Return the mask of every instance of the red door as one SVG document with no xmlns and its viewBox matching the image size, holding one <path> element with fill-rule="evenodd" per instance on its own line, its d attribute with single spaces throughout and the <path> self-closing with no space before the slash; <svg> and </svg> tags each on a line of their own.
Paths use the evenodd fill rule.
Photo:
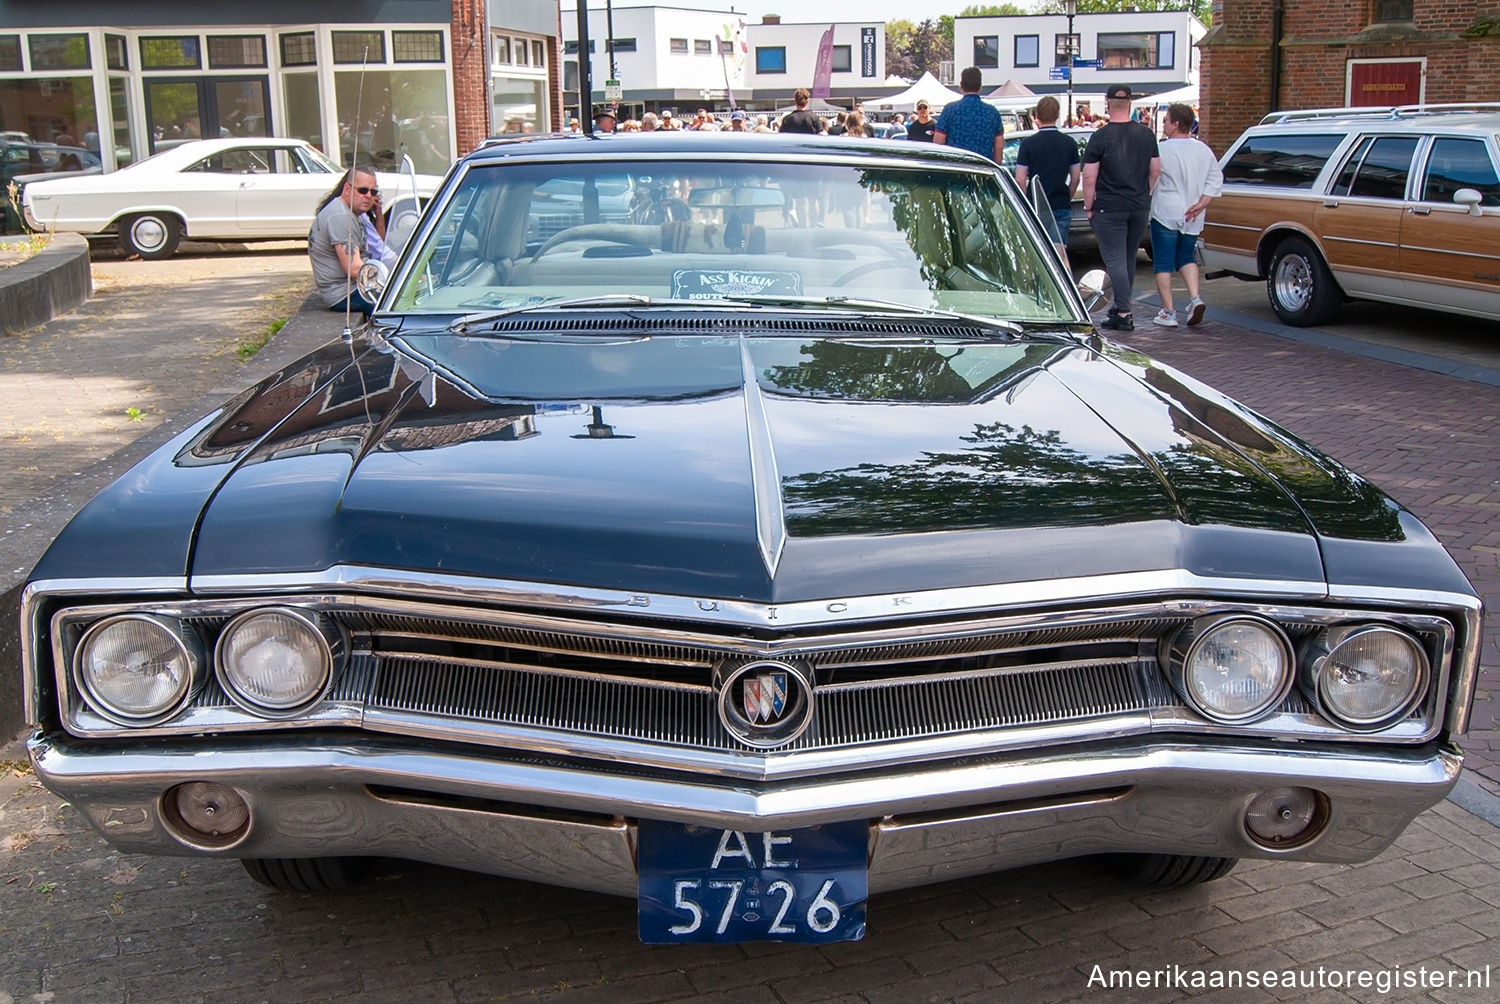
<svg viewBox="0 0 1500 1004">
<path fill-rule="evenodd" d="M 1348 106 L 1389 106 L 1422 103 L 1424 67 L 1422 60 L 1391 60 L 1387 61 L 1350 61 L 1349 66 Z"/>
</svg>

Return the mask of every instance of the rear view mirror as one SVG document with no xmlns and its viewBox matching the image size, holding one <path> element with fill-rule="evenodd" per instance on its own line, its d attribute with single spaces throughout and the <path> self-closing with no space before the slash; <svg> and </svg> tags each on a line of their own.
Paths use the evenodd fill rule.
<svg viewBox="0 0 1500 1004">
<path fill-rule="evenodd" d="M 1087 272 L 1078 280 L 1077 288 L 1087 308 L 1091 311 L 1104 296 L 1109 283 L 1107 273 L 1101 269 L 1095 269 Z"/>
<path fill-rule="evenodd" d="M 355 284 L 361 296 L 371 303 L 377 302 L 389 279 L 389 270 L 382 262 L 374 260 L 368 260 L 360 268 L 356 277 Z"/>
</svg>

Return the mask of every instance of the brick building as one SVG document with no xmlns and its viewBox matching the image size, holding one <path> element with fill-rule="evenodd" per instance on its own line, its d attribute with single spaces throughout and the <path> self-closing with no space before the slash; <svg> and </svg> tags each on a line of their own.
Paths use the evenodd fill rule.
<svg viewBox="0 0 1500 1004">
<path fill-rule="evenodd" d="M 1284 0 L 1214 0 L 1211 30 L 1200 43 L 1202 75 L 1201 136 L 1221 153 L 1247 127 L 1272 110 L 1361 105 L 1500 101 L 1500 0 L 1314 0 L 1295 4 Z"/>
</svg>

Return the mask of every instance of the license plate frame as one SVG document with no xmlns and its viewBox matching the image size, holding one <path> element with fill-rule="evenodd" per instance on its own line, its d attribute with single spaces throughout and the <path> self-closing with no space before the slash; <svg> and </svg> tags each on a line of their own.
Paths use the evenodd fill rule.
<svg viewBox="0 0 1500 1004">
<path fill-rule="evenodd" d="M 824 943 L 863 938 L 868 890 L 868 824 L 861 820 L 837 822 L 806 828 L 768 832 L 740 831 L 640 819 L 637 826 L 638 892 L 638 931 L 641 942 L 652 944 L 769 942 Z"/>
</svg>

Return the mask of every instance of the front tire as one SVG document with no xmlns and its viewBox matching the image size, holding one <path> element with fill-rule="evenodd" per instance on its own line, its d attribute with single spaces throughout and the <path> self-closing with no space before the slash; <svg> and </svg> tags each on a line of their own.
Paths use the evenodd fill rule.
<svg viewBox="0 0 1500 1004">
<path fill-rule="evenodd" d="M 1238 863 L 1238 859 L 1165 854 L 1124 854 L 1112 856 L 1111 863 L 1115 871 L 1124 879 L 1141 884 L 1161 888 L 1181 887 L 1209 882 L 1226 876 Z"/>
<path fill-rule="evenodd" d="M 248 875 L 258 883 L 280 891 L 290 892 L 329 893 L 346 891 L 358 883 L 363 876 L 366 864 L 365 859 L 346 857 L 294 858 L 242 859 L 241 864 Z"/>
<path fill-rule="evenodd" d="M 1342 293 L 1320 253 L 1309 241 L 1300 237 L 1289 237 L 1278 244 L 1272 255 L 1267 276 L 1267 292 L 1272 308 L 1283 323 L 1299 327 L 1319 325 L 1333 321 L 1339 313 L 1342 302 Z"/>
<path fill-rule="evenodd" d="M 178 246 L 182 230 L 181 222 L 176 216 L 166 213 L 144 213 L 125 218 L 120 224 L 119 237 L 120 248 L 126 253 L 150 260 L 158 260 L 170 256 Z"/>
</svg>

